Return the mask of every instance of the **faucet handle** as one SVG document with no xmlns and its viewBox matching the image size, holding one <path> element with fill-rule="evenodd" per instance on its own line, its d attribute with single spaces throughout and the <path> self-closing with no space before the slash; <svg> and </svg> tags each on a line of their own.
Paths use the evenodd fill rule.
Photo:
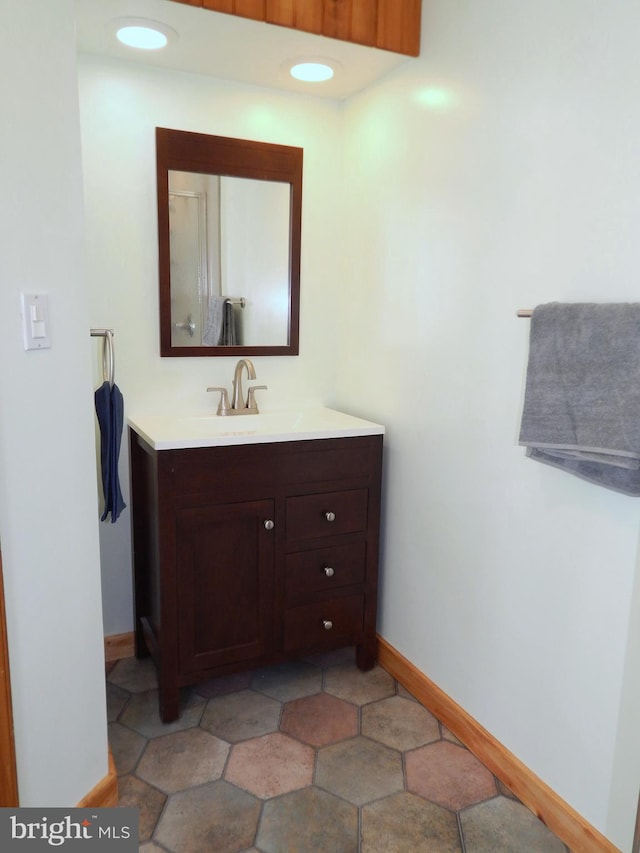
<svg viewBox="0 0 640 853">
<path fill-rule="evenodd" d="M 258 413 L 258 409 L 257 404 L 255 400 L 254 393 L 257 390 L 266 390 L 268 386 L 264 385 L 256 385 L 249 388 L 247 394 L 247 410 L 251 410 L 253 412 Z"/>
<path fill-rule="evenodd" d="M 230 409 L 227 388 L 214 386 L 207 388 L 207 392 L 218 391 L 221 395 L 216 414 L 219 415 L 227 415 Z"/>
</svg>

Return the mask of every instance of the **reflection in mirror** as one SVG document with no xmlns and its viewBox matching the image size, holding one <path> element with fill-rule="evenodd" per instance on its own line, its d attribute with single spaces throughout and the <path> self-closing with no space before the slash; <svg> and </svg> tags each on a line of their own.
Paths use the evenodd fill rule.
<svg viewBox="0 0 640 853">
<path fill-rule="evenodd" d="M 298 354 L 298 331 L 302 149 L 216 137 L 157 128 L 161 353 L 166 355 Z"/>
<path fill-rule="evenodd" d="M 209 346 L 230 345 L 285 346 L 288 340 L 289 240 L 289 185 L 284 183 L 181 172 L 172 169 L 169 173 L 169 209 L 171 280 L 172 346 Z"/>
</svg>

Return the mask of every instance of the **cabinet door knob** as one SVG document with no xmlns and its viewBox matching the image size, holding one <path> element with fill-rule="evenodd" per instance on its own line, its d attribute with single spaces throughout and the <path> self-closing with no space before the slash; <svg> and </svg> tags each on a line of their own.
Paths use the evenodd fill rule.
<svg viewBox="0 0 640 853">
<path fill-rule="evenodd" d="M 332 577 L 334 574 L 334 569 L 331 567 L 328 567 L 328 566 L 324 568 L 324 572 L 327 577 Z"/>
<path fill-rule="evenodd" d="M 324 619 L 323 622 L 324 629 L 328 631 L 332 629 L 333 625 L 331 621 Z"/>
<path fill-rule="evenodd" d="M 275 525 L 273 520 L 268 519 L 264 521 L 264 526 L 266 530 L 271 530 L 273 529 Z"/>
<path fill-rule="evenodd" d="M 335 521 L 336 516 L 334 512 L 328 511 L 330 512 L 325 512 L 325 517 L 328 522 L 332 522 Z"/>
</svg>

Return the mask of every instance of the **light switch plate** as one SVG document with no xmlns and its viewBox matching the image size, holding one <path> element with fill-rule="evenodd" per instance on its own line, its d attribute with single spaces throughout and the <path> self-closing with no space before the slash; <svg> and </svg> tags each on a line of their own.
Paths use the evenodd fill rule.
<svg viewBox="0 0 640 853">
<path fill-rule="evenodd" d="M 22 315 L 24 344 L 25 350 L 42 349 L 50 348 L 48 294 L 28 294 L 22 293 Z"/>
</svg>

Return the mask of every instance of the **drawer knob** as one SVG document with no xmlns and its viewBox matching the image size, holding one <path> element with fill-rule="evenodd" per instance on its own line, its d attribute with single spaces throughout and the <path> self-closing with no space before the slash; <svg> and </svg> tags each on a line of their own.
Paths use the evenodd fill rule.
<svg viewBox="0 0 640 853">
<path fill-rule="evenodd" d="M 333 625 L 331 621 L 327 619 L 323 620 L 323 625 L 325 630 L 328 631 L 332 629 Z"/>
<path fill-rule="evenodd" d="M 325 512 L 325 517 L 328 522 L 332 522 L 335 521 L 336 516 L 334 512 L 328 511 L 330 512 Z"/>
<path fill-rule="evenodd" d="M 334 569 L 331 567 L 328 567 L 328 566 L 324 568 L 324 572 L 327 577 L 332 577 L 334 574 Z"/>
<path fill-rule="evenodd" d="M 264 526 L 266 530 L 271 530 L 273 529 L 275 525 L 273 520 L 268 519 L 264 521 Z"/>
</svg>

